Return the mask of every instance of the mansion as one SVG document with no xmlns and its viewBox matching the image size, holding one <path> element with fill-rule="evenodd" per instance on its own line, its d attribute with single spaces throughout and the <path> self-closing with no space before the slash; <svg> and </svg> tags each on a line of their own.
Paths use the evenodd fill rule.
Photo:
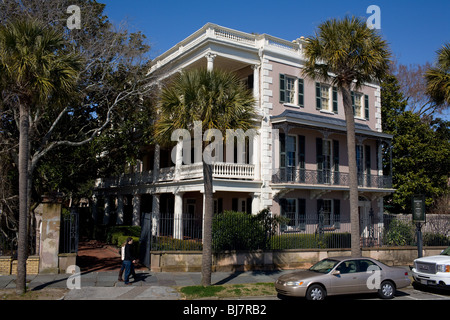
<svg viewBox="0 0 450 320">
<path fill-rule="evenodd" d="M 226 210 L 240 211 L 255 214 L 267 207 L 274 215 L 282 215 L 290 219 L 285 231 L 301 231 L 307 229 L 307 222 L 321 215 L 323 225 L 330 230 L 338 230 L 350 224 L 348 165 L 345 115 L 341 93 L 333 86 L 304 76 L 302 70 L 305 60 L 302 49 L 304 38 L 289 41 L 265 34 L 250 34 L 209 23 L 152 61 L 149 72 L 156 84 L 168 82 L 182 70 L 199 68 L 228 70 L 238 75 L 253 94 L 255 101 L 257 134 L 245 143 L 223 152 L 224 160 L 213 164 L 214 212 L 218 214 Z M 204 188 L 202 162 L 185 163 L 179 156 L 172 162 L 171 150 L 156 145 L 142 146 L 143 156 L 138 163 L 120 176 L 98 180 L 94 191 L 96 220 L 102 223 L 139 225 L 144 213 L 151 213 L 155 223 L 161 214 L 171 214 L 175 217 L 203 218 Z M 383 175 L 382 154 L 383 146 L 391 144 L 392 136 L 383 132 L 381 122 L 381 92 L 379 83 L 367 83 L 352 94 L 356 131 L 356 150 L 359 191 L 359 208 L 362 237 L 365 230 L 369 215 L 382 221 L 383 209 L 383 197 L 393 192 L 391 175 Z M 182 224 L 173 226 L 173 237 L 183 239 Z"/>
</svg>

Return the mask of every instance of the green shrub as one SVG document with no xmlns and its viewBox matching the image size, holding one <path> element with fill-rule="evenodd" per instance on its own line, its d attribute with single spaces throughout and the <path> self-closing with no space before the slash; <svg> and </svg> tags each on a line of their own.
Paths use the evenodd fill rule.
<svg viewBox="0 0 450 320">
<path fill-rule="evenodd" d="M 184 240 L 176 239 L 169 237 L 156 237 L 152 250 L 162 251 L 175 250 L 185 251 L 192 250 L 199 250 L 201 251 L 203 247 L 201 242 L 190 240 Z"/>
<path fill-rule="evenodd" d="M 139 238 L 141 233 L 141 227 L 139 226 L 112 226 L 114 227 L 109 227 L 106 231 L 106 241 L 111 244 L 119 246 L 123 245 L 127 237 L 132 237 L 137 238 L 137 242 L 139 242 Z"/>
<path fill-rule="evenodd" d="M 263 249 L 265 248 L 268 237 L 263 225 L 256 217 L 246 213 L 230 211 L 225 211 L 224 213 L 216 215 L 213 219 L 212 230 L 213 251 L 234 250 L 250 250 Z"/>
<path fill-rule="evenodd" d="M 415 226 L 410 222 L 405 222 L 394 218 L 388 226 L 386 226 L 383 232 L 383 243 L 386 245 L 397 246 L 414 245 L 414 234 Z"/>
</svg>

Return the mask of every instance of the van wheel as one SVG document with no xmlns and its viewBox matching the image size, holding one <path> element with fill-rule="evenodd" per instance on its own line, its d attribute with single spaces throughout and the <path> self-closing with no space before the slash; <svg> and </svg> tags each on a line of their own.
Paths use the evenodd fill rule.
<svg viewBox="0 0 450 320">
<path fill-rule="evenodd" d="M 385 281 L 383 282 L 382 282 L 379 290 L 378 291 L 379 296 L 383 299 L 393 299 L 396 291 L 395 285 L 390 281 Z"/>
<path fill-rule="evenodd" d="M 326 296 L 326 290 L 320 285 L 313 285 L 309 287 L 306 294 L 306 299 L 309 300 L 324 300 Z"/>
</svg>

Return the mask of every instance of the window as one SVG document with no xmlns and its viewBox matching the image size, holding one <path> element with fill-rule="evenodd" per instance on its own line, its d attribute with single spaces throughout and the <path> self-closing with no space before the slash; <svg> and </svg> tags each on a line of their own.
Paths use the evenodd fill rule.
<svg viewBox="0 0 450 320">
<path fill-rule="evenodd" d="M 338 113 L 338 99 L 337 88 L 329 85 L 320 83 L 316 83 L 316 109 L 325 111 L 329 112 Z"/>
<path fill-rule="evenodd" d="M 288 231 L 305 230 L 306 224 L 306 200 L 298 198 L 299 199 L 291 198 L 286 199 L 282 198 L 281 200 L 280 198 L 281 215 L 289 219 L 288 223 L 284 227 L 284 231 Z"/>
<path fill-rule="evenodd" d="M 280 102 L 282 103 L 304 107 L 304 83 L 303 79 L 298 78 L 290 76 L 284 74 L 280 74 Z"/>
<path fill-rule="evenodd" d="M 316 138 L 316 157 L 318 174 L 317 178 L 319 183 L 323 183 L 330 184 L 330 183 L 339 184 L 339 141 L 335 140 L 329 140 L 320 138 Z M 335 179 L 332 180 L 333 174 Z"/>
<path fill-rule="evenodd" d="M 340 271 L 340 274 L 355 273 L 357 272 L 357 261 L 355 260 L 349 260 L 341 263 L 336 269 L 338 271 Z"/>
<path fill-rule="evenodd" d="M 371 149 L 370 145 L 356 145 L 356 159 L 358 179 L 358 185 L 363 186 L 371 187 L 371 177 L 370 179 L 371 171 Z"/>
<path fill-rule="evenodd" d="M 356 93 L 354 93 L 354 113 L 355 117 L 362 118 L 362 103 L 361 98 L 362 100 L 362 94 Z"/>
<path fill-rule="evenodd" d="M 328 227 L 332 226 L 339 229 L 340 223 L 340 200 L 338 199 L 330 200 L 332 199 L 317 199 L 317 204 L 319 228 L 324 227 Z"/>
<path fill-rule="evenodd" d="M 361 93 L 351 91 L 352 102 L 353 112 L 355 117 L 358 118 L 362 119 L 369 120 L 370 115 L 369 108 L 369 97 L 368 95 L 364 95 Z"/>
</svg>

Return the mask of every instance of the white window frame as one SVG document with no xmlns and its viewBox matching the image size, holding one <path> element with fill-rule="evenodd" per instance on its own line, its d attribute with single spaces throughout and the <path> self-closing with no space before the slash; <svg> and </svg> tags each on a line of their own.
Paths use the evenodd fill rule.
<svg viewBox="0 0 450 320">
<path fill-rule="evenodd" d="M 360 92 L 354 92 L 354 98 L 355 114 L 355 118 L 361 119 L 365 119 L 364 114 L 365 107 L 364 104 L 364 94 L 363 94 Z M 358 106 L 359 108 L 359 109 L 357 108 Z"/>
</svg>

